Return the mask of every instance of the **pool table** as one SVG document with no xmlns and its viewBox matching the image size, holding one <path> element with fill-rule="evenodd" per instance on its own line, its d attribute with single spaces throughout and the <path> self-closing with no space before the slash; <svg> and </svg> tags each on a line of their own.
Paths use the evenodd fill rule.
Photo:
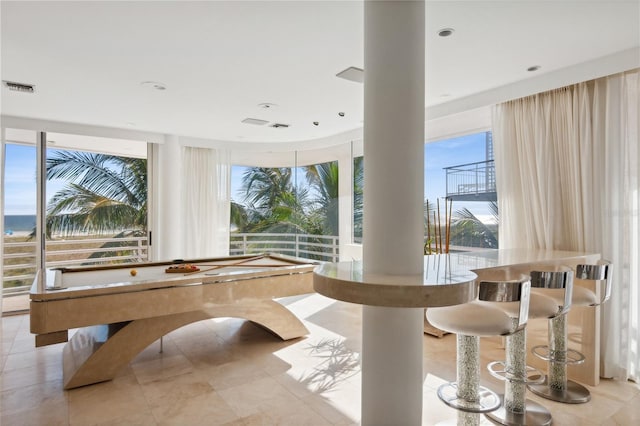
<svg viewBox="0 0 640 426">
<path fill-rule="evenodd" d="M 247 319 L 264 327 L 284 340 L 296 338 L 308 334 L 308 330 L 294 314 L 273 299 L 313 292 L 312 272 L 317 264 L 312 261 L 274 254 L 263 254 L 216 258 L 70 268 L 48 269 L 45 276 L 37 275 L 30 293 L 30 331 L 36 335 L 36 346 L 67 342 L 69 329 L 79 329 L 65 346 L 63 353 L 63 373 L 65 390 L 111 379 L 140 352 L 150 344 L 175 329 L 194 322 L 214 317 L 235 317 Z M 184 268 L 185 264 L 197 269 Z"/>
</svg>

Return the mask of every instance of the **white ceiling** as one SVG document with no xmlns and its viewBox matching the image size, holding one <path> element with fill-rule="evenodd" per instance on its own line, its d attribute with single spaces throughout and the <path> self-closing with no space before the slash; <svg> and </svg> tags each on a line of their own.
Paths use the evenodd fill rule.
<svg viewBox="0 0 640 426">
<path fill-rule="evenodd" d="M 355 1 L 171 2 L 167 1 L 59 2 L 1 2 L 1 79 L 36 84 L 34 95 L 1 90 L 2 115 L 59 121 L 226 141 L 251 142 L 280 142 L 303 141 L 327 137 L 363 126 L 363 85 L 334 77 L 336 73 L 350 66 L 363 67 L 363 2 Z M 457 111 L 472 103 L 464 101 L 508 87 L 550 88 L 595 77 L 621 52 L 632 53 L 632 61 L 640 50 L 640 1 L 598 0 L 476 1 L 426 1 L 426 108 Z M 241 124 L 244 117 L 289 124 L 287 129 Z M 141 86 L 144 81 L 163 82 L 168 88 L 162 92 Z M 449 38 L 437 37 L 437 30 L 447 27 L 456 29 Z M 609 65 L 614 72 L 629 68 L 628 61 Z M 268 101 L 278 106 L 264 111 L 257 105 Z M 542 66 L 538 72 L 527 72 L 528 66 Z"/>
</svg>

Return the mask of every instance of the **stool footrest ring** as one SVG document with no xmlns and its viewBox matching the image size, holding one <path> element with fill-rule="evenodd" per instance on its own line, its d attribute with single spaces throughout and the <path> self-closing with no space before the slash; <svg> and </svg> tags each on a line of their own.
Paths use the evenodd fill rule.
<svg viewBox="0 0 640 426">
<path fill-rule="evenodd" d="M 558 357 L 558 353 L 551 351 L 547 345 L 539 345 L 532 348 L 531 352 L 537 357 L 546 361 L 557 363 L 566 364 L 582 364 L 585 360 L 585 356 L 581 353 L 575 350 L 571 349 L 567 349 L 564 353 L 564 360 Z"/>
<path fill-rule="evenodd" d="M 437 390 L 438 397 L 447 405 L 451 407 L 462 411 L 474 413 L 487 413 L 495 410 L 501 405 L 500 397 L 494 392 L 480 385 L 478 395 L 478 401 L 469 401 L 458 397 L 458 386 L 456 382 L 451 383 L 443 384 Z"/>
<path fill-rule="evenodd" d="M 507 369 L 505 361 L 495 361 L 487 364 L 487 369 L 492 376 L 503 381 L 508 381 L 512 383 L 539 384 L 543 382 L 545 378 L 544 373 L 533 367 L 526 365 L 526 373 L 524 377 L 515 374 Z"/>
</svg>

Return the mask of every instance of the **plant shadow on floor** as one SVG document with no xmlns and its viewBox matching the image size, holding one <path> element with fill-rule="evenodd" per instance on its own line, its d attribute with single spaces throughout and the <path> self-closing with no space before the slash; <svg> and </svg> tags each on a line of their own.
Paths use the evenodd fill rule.
<svg viewBox="0 0 640 426">
<path fill-rule="evenodd" d="M 356 375 L 360 370 L 360 363 L 359 354 L 347 348 L 342 339 L 323 339 L 316 344 L 306 346 L 310 356 L 324 359 L 319 365 L 315 367 L 312 373 L 303 376 L 298 380 L 305 385 L 315 393 L 320 394 L 331 391 L 336 388 L 338 384 Z"/>
</svg>

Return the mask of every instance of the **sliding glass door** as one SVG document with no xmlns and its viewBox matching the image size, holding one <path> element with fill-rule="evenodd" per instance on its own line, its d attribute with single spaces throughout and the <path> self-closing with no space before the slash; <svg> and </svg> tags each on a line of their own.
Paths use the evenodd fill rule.
<svg viewBox="0 0 640 426">
<path fill-rule="evenodd" d="M 3 311 L 28 310 L 28 292 L 38 268 L 38 248 L 42 242 L 46 247 L 44 256 L 47 267 L 144 261 L 148 259 L 147 218 L 147 205 L 148 197 L 146 143 L 58 133 L 46 133 L 45 163 L 39 168 L 37 158 L 37 144 L 38 132 L 15 129 L 4 129 L 4 171 L 3 178 L 4 198 L 3 221 L 4 225 L 3 246 Z M 38 209 L 44 219 L 42 233 L 36 232 Z M 37 180 L 41 176 L 44 180 L 43 190 L 39 192 Z M 41 195 L 43 202 L 39 210 L 37 200 Z"/>
</svg>

